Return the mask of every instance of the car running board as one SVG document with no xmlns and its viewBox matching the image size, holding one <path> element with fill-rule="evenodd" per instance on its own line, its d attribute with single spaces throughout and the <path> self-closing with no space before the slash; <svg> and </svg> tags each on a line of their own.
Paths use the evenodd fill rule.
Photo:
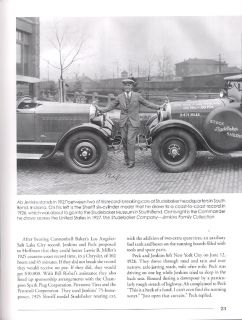
<svg viewBox="0 0 242 320">
<path fill-rule="evenodd" d="M 17 153 L 17 159 L 33 159 L 38 160 L 44 155 L 42 154 L 26 153 L 25 153 Z"/>
</svg>

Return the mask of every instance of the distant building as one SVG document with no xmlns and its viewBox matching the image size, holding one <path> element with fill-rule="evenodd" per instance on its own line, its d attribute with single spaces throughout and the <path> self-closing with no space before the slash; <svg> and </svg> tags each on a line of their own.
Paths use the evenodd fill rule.
<svg viewBox="0 0 242 320">
<path fill-rule="evenodd" d="M 39 82 L 40 72 L 40 31 L 39 18 L 33 17 L 17 17 L 16 20 L 16 63 L 17 85 L 17 91 L 18 95 L 26 95 L 38 96 L 36 91 L 37 87 L 33 85 Z"/>
<path fill-rule="evenodd" d="M 233 73 L 234 74 L 241 73 L 241 69 L 235 66 L 230 66 L 232 67 L 227 67 L 225 70 L 226 73 Z"/>
<path fill-rule="evenodd" d="M 225 71 L 228 65 L 225 61 L 216 60 L 208 59 L 199 59 L 195 58 L 193 59 L 189 58 L 188 60 L 184 60 L 183 62 L 177 63 L 175 64 L 176 70 L 176 76 L 181 77 L 193 75 L 198 75 L 211 74 L 220 73 Z"/>
<path fill-rule="evenodd" d="M 69 79 L 65 79 L 65 83 L 67 84 L 69 89 L 68 91 L 86 91 L 94 89 L 96 86 L 97 88 L 97 81 L 92 80 L 92 79 L 84 74 L 81 75 L 83 76 L 76 76 L 75 78 Z"/>
<path fill-rule="evenodd" d="M 221 73 L 212 74 L 206 75 L 196 75 L 183 77 L 182 85 L 182 89 L 189 90 L 204 90 L 207 92 L 219 92 L 220 90 L 224 88 L 225 82 L 224 78 L 232 75 L 241 74 L 241 70 L 236 68 L 235 72 L 231 72 L 231 70 Z"/>
<path fill-rule="evenodd" d="M 123 79 L 128 78 L 128 72 L 124 70 L 124 71 L 121 72 L 121 78 Z"/>
<path fill-rule="evenodd" d="M 89 90 L 94 86 L 96 85 L 96 82 L 89 77 L 84 74 L 81 74 L 83 75 L 79 78 L 79 82 L 80 80 L 82 90 Z"/>
</svg>

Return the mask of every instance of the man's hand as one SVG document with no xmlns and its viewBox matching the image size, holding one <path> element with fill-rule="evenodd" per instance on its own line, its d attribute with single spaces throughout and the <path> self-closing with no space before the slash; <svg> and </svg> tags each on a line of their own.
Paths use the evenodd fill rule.
<svg viewBox="0 0 242 320">
<path fill-rule="evenodd" d="M 167 105 L 167 101 L 166 101 L 160 106 L 160 110 L 161 110 L 165 111 Z"/>
<path fill-rule="evenodd" d="M 95 105 L 96 109 L 98 112 L 98 113 L 102 114 L 103 112 L 102 108 L 97 105 Z"/>
</svg>

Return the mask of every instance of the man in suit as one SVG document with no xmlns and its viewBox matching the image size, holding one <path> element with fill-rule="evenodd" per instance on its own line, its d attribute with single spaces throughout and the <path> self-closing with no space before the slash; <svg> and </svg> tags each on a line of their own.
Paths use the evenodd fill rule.
<svg viewBox="0 0 242 320">
<path fill-rule="evenodd" d="M 129 168 L 133 168 L 135 165 L 135 146 L 136 138 L 140 125 L 139 110 L 140 112 L 140 104 L 152 109 L 159 110 L 160 106 L 150 102 L 146 100 L 142 97 L 140 93 L 134 92 L 133 89 L 135 82 L 133 79 L 125 79 L 122 81 L 123 85 L 123 93 L 119 94 L 115 99 L 115 100 L 105 107 L 96 107 L 101 113 L 109 111 L 116 108 L 121 110 L 120 116 L 120 120 L 119 125 L 120 125 L 124 154 L 125 165 Z"/>
</svg>

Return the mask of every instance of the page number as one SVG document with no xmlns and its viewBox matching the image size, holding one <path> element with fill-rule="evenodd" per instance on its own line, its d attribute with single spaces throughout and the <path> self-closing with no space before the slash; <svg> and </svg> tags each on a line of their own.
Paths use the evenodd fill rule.
<svg viewBox="0 0 242 320">
<path fill-rule="evenodd" d="M 221 306 L 220 309 L 220 311 L 226 311 L 226 307 L 225 306 Z"/>
</svg>

